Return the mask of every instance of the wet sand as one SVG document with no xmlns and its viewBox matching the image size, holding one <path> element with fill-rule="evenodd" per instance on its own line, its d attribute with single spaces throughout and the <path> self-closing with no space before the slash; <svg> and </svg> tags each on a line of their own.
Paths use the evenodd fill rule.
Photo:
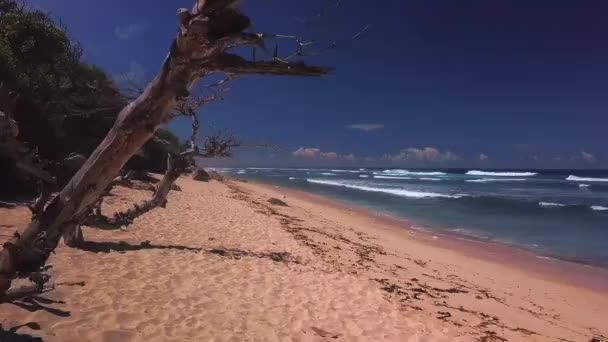
<svg viewBox="0 0 608 342">
<path fill-rule="evenodd" d="M 49 261 L 54 282 L 84 282 L 85 286 L 58 286 L 56 290 L 25 301 L 0 304 L 0 341 L 18 337 L 41 337 L 45 341 L 192 341 L 215 340 L 314 341 L 318 340 L 407 341 L 547 341 L 588 341 L 593 337 L 605 338 L 608 334 L 608 296 L 601 268 L 583 272 L 580 265 L 535 258 L 531 255 L 515 256 L 512 249 L 503 251 L 475 241 L 459 241 L 453 237 L 435 236 L 409 229 L 405 222 L 348 207 L 311 195 L 268 186 L 233 181 L 204 183 L 181 177 L 177 183 L 184 191 L 170 193 L 167 208 L 155 210 L 143 216 L 125 230 L 107 231 L 84 227 L 87 244 L 77 250 L 61 245 Z M 108 215 L 133 203 L 150 197 L 150 192 L 116 188 L 104 203 L 103 212 Z M 29 221 L 29 212 L 26 208 L 0 209 L 0 240 Z M 288 204 L 284 206 L 269 203 L 268 198 L 278 198 Z M 10 329 L 30 323 L 14 331 Z"/>
</svg>

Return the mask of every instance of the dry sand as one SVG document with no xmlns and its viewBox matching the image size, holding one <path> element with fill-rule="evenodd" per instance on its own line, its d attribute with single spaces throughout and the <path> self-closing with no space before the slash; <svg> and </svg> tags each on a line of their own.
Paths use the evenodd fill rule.
<svg viewBox="0 0 608 342">
<path fill-rule="evenodd" d="M 138 219 L 124 231 L 105 231 L 84 227 L 87 244 L 79 250 L 61 246 L 49 261 L 54 282 L 85 282 L 85 286 L 60 286 L 54 291 L 20 302 L 0 304 L 0 341 L 22 338 L 40 337 L 45 341 L 290 341 L 342 340 L 381 341 L 465 341 L 478 340 L 543 341 L 547 340 L 588 341 L 595 336 L 601 340 L 608 336 L 608 295 L 605 270 L 534 258 L 472 242 L 461 242 L 442 236 L 436 238 L 403 227 L 403 223 L 380 217 L 301 193 L 266 186 L 236 182 L 197 182 L 181 177 L 178 182 L 183 192 L 171 192 L 167 209 L 157 209 Z M 117 188 L 104 204 L 104 213 L 109 214 L 150 196 L 149 192 Z M 0 241 L 29 221 L 28 209 L 0 209 Z M 270 204 L 268 199 L 274 197 L 285 201 L 289 206 Z M 505 257 L 512 259 L 509 263 L 499 262 Z"/>
</svg>

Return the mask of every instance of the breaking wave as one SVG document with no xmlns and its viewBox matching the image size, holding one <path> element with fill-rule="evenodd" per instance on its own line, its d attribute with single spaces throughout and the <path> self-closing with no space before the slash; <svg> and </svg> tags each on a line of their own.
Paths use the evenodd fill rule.
<svg viewBox="0 0 608 342">
<path fill-rule="evenodd" d="M 341 182 L 335 181 L 330 181 L 315 179 L 307 179 L 308 182 L 318 184 L 343 187 L 360 190 L 363 191 L 384 193 L 398 196 L 412 198 L 460 198 L 466 195 L 463 194 L 451 195 L 430 192 L 412 191 L 402 189 L 390 188 L 380 188 L 362 185 L 358 185 L 350 183 Z"/>
<path fill-rule="evenodd" d="M 596 182 L 608 182 L 608 178 L 598 178 L 584 177 L 580 177 L 573 175 L 569 175 L 566 179 L 566 180 L 571 181 L 577 181 Z"/>
<path fill-rule="evenodd" d="M 497 182 L 501 182 L 520 181 L 526 181 L 526 179 L 524 178 L 484 178 L 480 179 L 466 180 L 466 182 L 480 183 Z"/>
<path fill-rule="evenodd" d="M 603 211 L 608 210 L 608 207 L 600 206 L 591 206 L 591 209 L 595 211 Z"/>
<path fill-rule="evenodd" d="M 330 170 L 333 172 L 351 173 L 359 173 L 362 171 L 355 170 L 351 170 L 335 169 Z"/>
<path fill-rule="evenodd" d="M 411 177 L 397 176 L 387 176 L 379 175 L 375 175 L 372 177 L 379 179 L 397 179 L 408 180 L 415 179 Z"/>
<path fill-rule="evenodd" d="M 429 172 L 417 172 L 399 169 L 388 169 L 381 172 L 374 172 L 374 174 L 378 174 L 379 175 L 383 174 L 390 175 L 406 175 L 425 176 L 437 176 L 446 175 L 446 173 L 442 172 L 435 171 Z"/>
<path fill-rule="evenodd" d="M 533 176 L 537 175 L 537 173 L 533 172 L 491 172 L 487 171 L 471 170 L 466 173 L 466 175 L 481 176 L 490 176 L 511 177 Z"/>
<path fill-rule="evenodd" d="M 321 175 L 330 176 L 337 176 L 335 175 L 337 174 L 328 172 L 325 172 L 321 173 Z"/>
<path fill-rule="evenodd" d="M 545 202 L 538 202 L 539 206 L 544 207 L 563 207 L 567 205 L 559 203 Z"/>
<path fill-rule="evenodd" d="M 373 177 L 376 179 L 390 179 L 409 180 L 415 180 L 434 181 L 439 181 L 444 180 L 440 178 L 422 177 L 418 178 L 405 176 L 401 176 L 381 175 L 374 175 Z"/>
</svg>

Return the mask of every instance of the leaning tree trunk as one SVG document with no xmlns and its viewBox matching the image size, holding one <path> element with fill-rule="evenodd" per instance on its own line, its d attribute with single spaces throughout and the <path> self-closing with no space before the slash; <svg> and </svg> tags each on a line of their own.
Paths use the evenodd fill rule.
<svg viewBox="0 0 608 342">
<path fill-rule="evenodd" d="M 157 207 L 165 207 L 167 202 L 167 196 L 170 191 L 172 186 L 176 180 L 181 174 L 185 168 L 185 161 L 179 156 L 174 158 L 170 153 L 167 158 L 167 169 L 162 179 L 157 185 L 156 190 L 152 198 L 134 206 L 130 209 L 124 212 L 115 213 L 113 218 L 111 224 L 118 226 L 127 225 L 131 224 L 136 218 L 144 214 Z"/>
<path fill-rule="evenodd" d="M 149 200 L 133 205 L 133 207 L 125 211 L 117 212 L 110 218 L 105 216 L 98 210 L 94 211 L 86 217 L 83 224 L 94 226 L 101 229 L 114 230 L 130 225 L 137 218 L 158 207 L 166 207 L 168 193 L 170 192 L 174 183 L 188 164 L 187 160 L 181 156 L 173 157 L 170 153 L 167 158 L 167 169 L 161 181 L 157 185 L 153 197 Z M 71 247 L 77 247 L 85 241 L 79 224 L 64 231 L 63 237 L 66 244 Z"/>
<path fill-rule="evenodd" d="M 326 73 L 326 69 L 307 66 L 301 63 L 286 63 L 282 61 L 259 62 L 249 61 L 225 51 L 244 45 L 260 45 L 265 35 L 242 33 L 250 24 L 250 20 L 235 8 L 236 0 L 196 0 L 192 13 L 185 9 L 178 10 L 179 30 L 158 75 L 146 88 L 141 96 L 121 110 L 114 125 L 105 138 L 61 192 L 46 205 L 40 213 L 34 213 L 31 223 L 22 234 L 15 234 L 14 238 L 6 242 L 0 252 L 0 302 L 10 287 L 12 280 L 21 273 L 38 271 L 46 262 L 50 254 L 56 247 L 64 231 L 80 223 L 124 165 L 153 134 L 166 119 L 177 101 L 189 95 L 189 91 L 198 79 L 213 73 L 248 74 L 253 73 L 283 75 L 316 76 Z"/>
<path fill-rule="evenodd" d="M 49 203 L 41 214 L 34 217 L 30 225 L 23 233 L 5 244 L 0 256 L 0 294 L 6 291 L 10 286 L 11 279 L 17 271 L 24 272 L 35 272 L 46 260 L 59 241 L 64 226 L 72 224 L 83 211 L 95 202 L 101 193 L 135 152 L 147 141 L 162 122 L 180 93 L 184 92 L 186 84 L 176 81 L 180 79 L 192 79 L 183 68 L 174 68 L 170 57 L 163 66 L 161 73 L 148 87 L 142 96 L 122 110 L 115 124 L 104 140 L 92 154 L 85 164 L 76 174 L 62 191 Z"/>
</svg>

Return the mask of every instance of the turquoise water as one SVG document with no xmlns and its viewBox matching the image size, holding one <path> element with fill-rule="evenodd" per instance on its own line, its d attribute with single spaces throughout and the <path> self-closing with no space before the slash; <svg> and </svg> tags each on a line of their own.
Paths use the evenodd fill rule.
<svg viewBox="0 0 608 342">
<path fill-rule="evenodd" d="M 528 170 L 512 170 L 490 171 L 468 170 L 358 169 L 248 168 L 238 169 L 221 169 L 220 171 L 237 177 L 284 186 L 317 194 L 382 213 L 407 219 L 422 229 L 467 235 L 475 238 L 505 243 L 528 249 L 536 253 L 573 261 L 608 266 L 608 171 L 562 170 L 558 171 Z"/>
</svg>

